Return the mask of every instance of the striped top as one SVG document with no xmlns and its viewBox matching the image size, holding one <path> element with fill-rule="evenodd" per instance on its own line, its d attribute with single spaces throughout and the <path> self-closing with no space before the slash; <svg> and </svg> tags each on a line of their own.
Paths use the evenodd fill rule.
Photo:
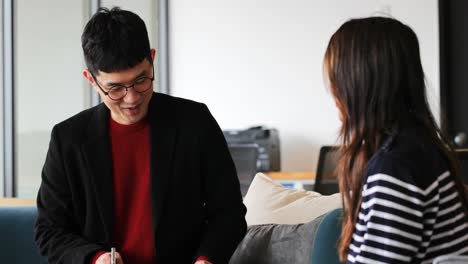
<svg viewBox="0 0 468 264">
<path fill-rule="evenodd" d="M 358 217 L 348 254 L 347 263 L 431 263 L 435 257 L 448 254 L 461 255 L 468 255 L 468 223 L 452 176 L 448 170 L 446 163 L 436 148 L 417 136 L 413 131 L 407 131 L 400 135 L 390 138 L 369 162 L 367 175 L 362 192 L 362 200 Z"/>
</svg>

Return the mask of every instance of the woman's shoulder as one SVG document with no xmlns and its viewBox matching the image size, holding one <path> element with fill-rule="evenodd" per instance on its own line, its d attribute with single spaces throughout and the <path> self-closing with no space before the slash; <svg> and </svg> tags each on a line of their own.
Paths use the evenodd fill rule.
<svg viewBox="0 0 468 264">
<path fill-rule="evenodd" d="M 367 167 L 367 176 L 378 175 L 386 175 L 408 184 L 424 189 L 428 187 L 449 170 L 448 164 L 446 159 L 436 145 L 426 138 L 415 133 L 413 130 L 409 132 L 401 133 L 388 139 L 379 150 L 370 160 Z"/>
</svg>

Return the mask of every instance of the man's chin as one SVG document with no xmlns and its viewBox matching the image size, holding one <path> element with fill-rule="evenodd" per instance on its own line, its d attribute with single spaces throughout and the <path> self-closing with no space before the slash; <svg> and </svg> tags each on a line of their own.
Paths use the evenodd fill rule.
<svg viewBox="0 0 468 264">
<path fill-rule="evenodd" d="M 142 120 L 142 118 L 138 116 L 130 116 L 132 117 L 127 117 L 126 119 L 128 124 L 134 124 Z"/>
<path fill-rule="evenodd" d="M 141 113 L 139 113 L 135 115 L 125 115 L 125 120 L 126 120 L 128 124 L 133 124 L 138 122 L 142 120 L 143 118 L 144 120 L 145 115 L 146 114 L 144 114 L 140 112 Z"/>
</svg>

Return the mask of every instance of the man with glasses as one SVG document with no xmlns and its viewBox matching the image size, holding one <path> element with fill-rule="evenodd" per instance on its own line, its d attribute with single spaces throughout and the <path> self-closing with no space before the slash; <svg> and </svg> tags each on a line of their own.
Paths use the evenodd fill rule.
<svg viewBox="0 0 468 264">
<path fill-rule="evenodd" d="M 146 28 L 143 21 L 134 13 L 114 8 L 112 10 L 100 9 L 87 24 L 82 35 L 82 45 L 87 68 L 82 73 L 100 97 L 103 103 L 80 113 L 54 126 L 48 153 L 42 173 L 42 181 L 37 198 L 38 218 L 35 227 L 36 241 L 42 254 L 47 256 L 50 263 L 111 263 L 111 248 L 116 248 L 116 263 L 227 263 L 246 230 L 245 216 L 246 210 L 243 204 L 235 168 L 220 128 L 204 104 L 153 92 L 155 50 L 150 48 Z"/>
</svg>

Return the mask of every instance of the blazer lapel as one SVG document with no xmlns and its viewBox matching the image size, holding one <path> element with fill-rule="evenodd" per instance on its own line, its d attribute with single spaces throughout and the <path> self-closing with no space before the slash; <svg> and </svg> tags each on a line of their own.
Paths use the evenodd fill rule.
<svg viewBox="0 0 468 264">
<path fill-rule="evenodd" d="M 149 113 L 150 131 L 150 150 L 151 156 L 150 160 L 151 180 L 151 197 L 153 226 L 155 231 L 156 231 L 161 219 L 161 215 L 164 207 L 166 194 L 168 187 L 169 178 L 172 172 L 172 161 L 174 149 L 176 129 L 173 117 L 175 109 L 172 108 L 168 103 L 164 95 L 154 93 L 150 102 L 148 113 Z"/>
<path fill-rule="evenodd" d="M 100 215 L 106 235 L 106 241 L 110 243 L 112 241 L 113 219 L 113 186 L 112 165 L 110 139 L 108 129 L 109 115 L 109 111 L 105 105 L 101 104 L 97 108 L 89 123 L 88 129 L 87 131 L 88 139 L 82 146 L 82 152 L 87 165 L 88 170 L 94 190 L 95 198 L 98 205 Z"/>
</svg>

